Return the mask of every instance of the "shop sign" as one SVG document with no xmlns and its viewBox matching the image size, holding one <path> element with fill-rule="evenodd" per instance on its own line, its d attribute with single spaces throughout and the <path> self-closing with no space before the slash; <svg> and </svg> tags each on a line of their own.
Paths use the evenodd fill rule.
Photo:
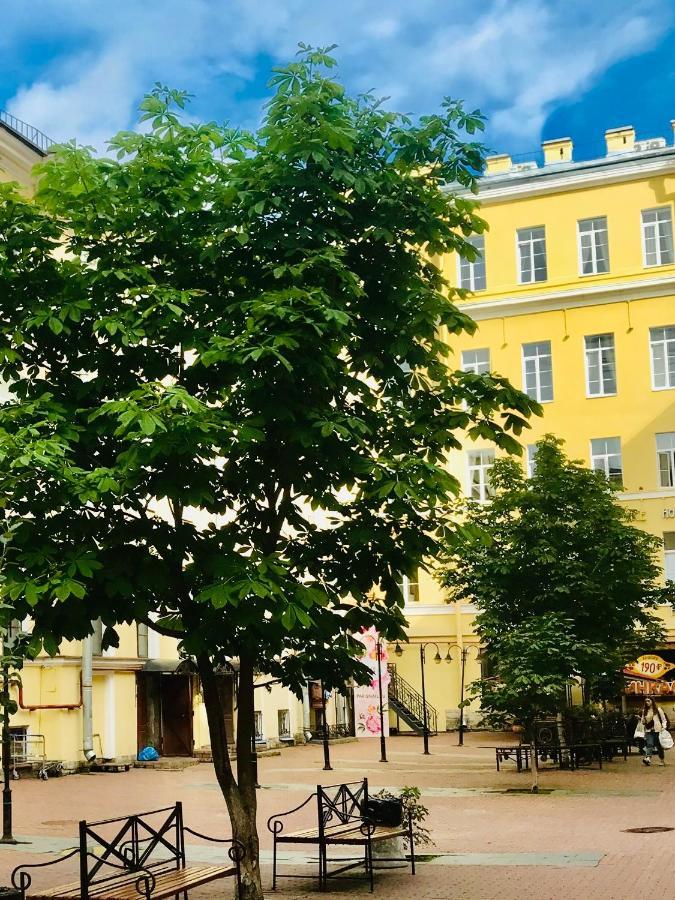
<svg viewBox="0 0 675 900">
<path fill-rule="evenodd" d="M 675 650 L 663 650 L 662 655 L 648 654 L 641 656 L 635 661 L 624 667 L 623 672 L 626 679 L 625 690 L 626 695 L 675 695 L 675 680 L 668 680 L 666 676 L 675 676 Z"/>
</svg>

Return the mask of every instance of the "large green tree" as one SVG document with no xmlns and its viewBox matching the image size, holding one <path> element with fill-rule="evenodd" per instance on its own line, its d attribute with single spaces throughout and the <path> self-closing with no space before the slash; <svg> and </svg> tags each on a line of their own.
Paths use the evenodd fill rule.
<svg viewBox="0 0 675 900">
<path fill-rule="evenodd" d="M 11 385 L 11 400 L 0 408 L 0 493 L 8 495 L 7 516 L 16 520 L 3 589 L 20 615 L 33 615 L 35 640 L 54 653 L 61 638 L 82 638 L 99 616 L 106 626 L 104 642 L 116 642 L 115 624 L 138 620 L 179 639 L 182 651 L 195 659 L 201 677 L 216 770 L 236 835 L 246 846 L 244 897 L 261 898 L 254 781 L 250 764 L 254 671 L 266 671 L 297 691 L 309 676 L 338 687 L 352 674 L 362 677 L 352 633 L 373 624 L 392 639 L 404 635 L 398 576 L 434 556 L 447 526 L 447 501 L 459 490 L 444 461 L 462 434 L 491 440 L 509 452 L 534 405 L 502 379 L 456 373 L 439 331 L 456 334 L 476 327 L 457 307 L 433 258 L 449 252 L 474 253 L 463 237 L 484 227 L 472 203 L 447 187 L 474 188 L 483 148 L 466 137 L 482 127 L 481 118 L 446 100 L 441 113 L 415 121 L 387 111 L 370 96 L 349 97 L 330 73 L 335 63 L 326 52 L 304 48 L 297 61 L 275 71 L 264 121 L 256 134 L 179 120 L 185 96 L 159 87 L 142 104 L 143 131 L 118 134 L 111 142 L 112 159 L 67 144 L 42 168 L 35 204 L 4 187 L 0 204 L 0 376 Z M 237 771 L 231 769 L 217 671 L 233 657 L 239 660 Z"/>
<path fill-rule="evenodd" d="M 616 502 L 614 486 L 603 475 L 566 458 L 560 442 L 549 435 L 537 445 L 535 472 L 527 479 L 520 464 L 512 459 L 497 460 L 491 474 L 495 495 L 489 504 L 468 504 L 463 531 L 453 539 L 442 578 L 456 598 L 478 604 L 477 631 L 489 654 L 491 675 L 475 685 L 487 718 L 494 724 L 516 719 L 527 724 L 538 715 L 556 713 L 561 707 L 566 683 L 581 678 L 589 685 L 617 686 L 618 671 L 642 650 L 651 649 L 663 638 L 661 623 L 653 610 L 673 599 L 672 587 L 660 587 L 659 540 L 633 525 L 635 514 Z"/>
</svg>

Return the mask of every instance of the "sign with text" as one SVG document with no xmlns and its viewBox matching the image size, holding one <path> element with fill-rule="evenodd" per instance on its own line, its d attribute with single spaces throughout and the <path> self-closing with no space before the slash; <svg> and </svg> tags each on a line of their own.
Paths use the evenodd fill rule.
<svg viewBox="0 0 675 900">
<path fill-rule="evenodd" d="M 381 656 L 378 673 L 378 631 L 373 627 L 353 636 L 365 646 L 360 661 L 370 669 L 372 676 L 370 683 L 354 686 L 354 712 L 356 735 L 360 737 L 379 737 L 381 733 L 380 714 L 380 696 L 379 671 L 382 677 L 382 710 L 385 737 L 389 735 L 388 708 L 388 686 L 390 677 L 387 666 L 388 656 L 386 641 L 379 642 Z"/>
<path fill-rule="evenodd" d="M 626 695 L 645 695 L 649 694 L 660 695 L 675 694 L 675 680 L 671 680 L 675 672 L 675 649 L 659 650 L 659 654 L 646 654 L 624 667 L 623 672 L 626 679 L 625 691 Z"/>
</svg>

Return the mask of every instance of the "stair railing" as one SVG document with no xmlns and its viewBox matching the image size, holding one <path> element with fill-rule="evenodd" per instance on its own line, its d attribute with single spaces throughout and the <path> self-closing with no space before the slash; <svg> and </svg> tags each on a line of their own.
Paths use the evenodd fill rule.
<svg viewBox="0 0 675 900">
<path fill-rule="evenodd" d="M 424 704 L 421 694 L 416 690 L 399 674 L 394 666 L 390 664 L 388 668 L 390 679 L 388 687 L 388 695 L 390 702 L 397 704 L 408 711 L 413 717 L 423 724 L 424 720 Z M 437 710 L 427 700 L 426 707 L 427 712 L 426 717 L 428 733 L 433 735 L 437 734 Z"/>
</svg>

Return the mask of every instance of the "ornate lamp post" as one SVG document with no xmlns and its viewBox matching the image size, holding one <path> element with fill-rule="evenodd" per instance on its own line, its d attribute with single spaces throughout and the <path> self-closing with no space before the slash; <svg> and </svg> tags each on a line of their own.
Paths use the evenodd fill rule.
<svg viewBox="0 0 675 900">
<path fill-rule="evenodd" d="M 329 737 L 329 732 L 327 720 L 326 701 L 326 692 L 324 688 L 323 680 L 320 683 L 321 688 L 322 706 L 323 732 L 324 771 L 332 771 L 332 768 L 330 760 Z"/>
<path fill-rule="evenodd" d="M 427 647 L 432 646 L 437 650 L 434 659 L 435 664 L 440 664 L 442 660 L 438 644 L 433 641 L 428 641 L 419 644 L 420 654 L 421 685 L 422 691 L 423 727 L 423 737 L 424 755 L 430 755 L 429 746 L 429 734 L 428 719 L 426 697 L 425 672 L 425 652 Z M 395 648 L 395 654 L 400 657 L 403 653 L 403 649 L 397 641 Z M 446 662 L 451 662 L 449 650 L 445 658 Z"/>
<path fill-rule="evenodd" d="M 388 762 L 386 752 L 386 743 L 384 727 L 383 693 L 382 682 L 382 670 L 381 666 L 382 650 L 381 641 L 378 636 L 376 648 L 377 656 L 378 685 L 379 687 L 379 707 L 380 729 L 380 745 L 381 755 L 380 762 Z"/>
<path fill-rule="evenodd" d="M 477 650 L 476 659 L 480 659 L 481 653 L 479 646 L 475 644 L 469 644 L 462 646 L 458 644 L 448 644 L 448 653 L 447 660 L 451 661 L 450 649 L 455 648 L 460 651 L 461 670 L 460 681 L 460 705 L 459 703 L 460 712 L 459 735 L 458 746 L 464 746 L 464 735 L 466 728 L 464 720 L 464 700 L 465 678 L 466 659 L 471 649 Z"/>
</svg>

